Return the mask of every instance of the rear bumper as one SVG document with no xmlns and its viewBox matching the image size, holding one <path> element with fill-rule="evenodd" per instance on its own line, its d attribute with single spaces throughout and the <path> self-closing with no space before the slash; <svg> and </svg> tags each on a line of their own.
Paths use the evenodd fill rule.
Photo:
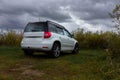
<svg viewBox="0 0 120 80">
<path fill-rule="evenodd" d="M 24 49 L 36 50 L 37 52 L 37 50 L 40 51 L 51 51 L 51 48 L 45 48 L 41 46 L 37 47 L 32 46 L 28 45 L 23 46 L 25 45 L 21 45 L 21 48 Z"/>
<path fill-rule="evenodd" d="M 22 42 L 21 45 L 22 50 L 23 49 L 27 49 L 39 51 L 51 51 L 52 47 L 52 44 L 50 42 L 42 43 L 35 44 L 33 43 L 26 43 Z"/>
</svg>

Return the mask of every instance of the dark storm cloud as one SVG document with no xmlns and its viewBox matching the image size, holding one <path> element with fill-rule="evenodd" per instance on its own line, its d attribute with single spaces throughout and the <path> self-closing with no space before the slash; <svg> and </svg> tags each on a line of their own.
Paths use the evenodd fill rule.
<svg viewBox="0 0 120 80">
<path fill-rule="evenodd" d="M 112 11 L 112 10 L 115 6 L 115 5 L 120 3 L 120 1 L 118 0 L 84 0 L 19 0 L 21 1 L 15 0 L 0 0 L 0 28 L 18 28 L 22 28 L 28 23 L 26 22 L 33 21 L 38 21 L 39 17 L 42 18 L 53 20 L 54 20 L 60 23 L 64 22 L 69 23 L 74 23 L 72 20 L 71 15 L 70 17 L 69 13 L 86 22 L 93 25 L 99 24 L 106 25 L 107 28 L 110 24 L 111 24 L 109 18 L 110 20 L 108 13 Z M 106 22 L 103 20 L 107 20 Z"/>
<path fill-rule="evenodd" d="M 82 20 L 91 25 L 93 25 L 93 28 L 95 25 L 97 29 L 97 26 L 96 25 L 100 26 L 101 25 L 102 25 L 107 28 L 110 28 L 114 26 L 110 17 L 108 13 L 112 12 L 112 11 L 116 5 L 116 4 L 120 4 L 120 1 L 118 0 L 103 0 L 105 1 L 101 0 L 87 0 L 81 1 L 83 0 L 80 0 L 72 2 L 70 9 L 70 12 L 75 15 L 78 19 Z M 104 28 L 103 29 L 104 31 Z"/>
<path fill-rule="evenodd" d="M 74 14 L 82 19 L 88 20 L 87 19 L 89 20 L 94 19 L 101 19 L 110 18 L 108 14 L 108 13 L 112 11 L 112 9 L 116 6 L 114 5 L 118 3 L 114 1 L 114 2 L 111 0 L 103 0 L 105 1 L 101 0 L 86 0 L 84 1 L 79 1 L 76 3 L 77 2 L 73 3 L 73 6 L 71 6 L 71 12 L 72 10 Z"/>
<path fill-rule="evenodd" d="M 13 0 L 9 1 L 7 0 L 3 0 L 5 1 L 1 1 L 0 6 L 0 17 L 3 16 L 1 17 L 5 19 L 4 23 L 2 20 L 0 20 L 1 21 L 0 23 L 0 27 L 14 28 L 16 27 L 21 28 L 21 26 L 24 26 L 19 24 L 24 23 L 21 19 L 18 18 L 23 18 L 25 17 L 21 17 L 25 14 L 31 15 L 29 17 L 37 18 L 41 17 L 39 18 L 44 18 L 54 20 L 61 22 L 62 21 L 69 21 L 70 17 L 70 16 L 66 14 L 61 12 L 58 5 L 57 6 L 55 1 L 55 4 L 53 0 L 52 3 L 48 1 L 43 0 L 45 1 L 40 0 L 42 1 L 32 0 L 23 0 L 19 1 Z M 30 21 L 26 21 L 26 23 L 28 22 Z M 2 21 L 3 23 L 1 23 Z"/>
</svg>

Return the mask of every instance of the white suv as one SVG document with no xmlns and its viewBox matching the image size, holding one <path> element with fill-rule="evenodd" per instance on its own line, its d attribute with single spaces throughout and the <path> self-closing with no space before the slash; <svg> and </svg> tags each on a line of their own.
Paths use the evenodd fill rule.
<svg viewBox="0 0 120 80">
<path fill-rule="evenodd" d="M 43 51 L 47 53 L 52 53 L 50 54 L 54 57 L 59 57 L 60 53 L 66 51 L 72 51 L 74 53 L 78 53 L 79 49 L 79 47 L 78 43 L 66 29 L 62 26 L 56 23 L 50 21 L 47 21 L 43 22 L 38 22 L 28 23 L 26 27 L 25 28 L 23 38 L 21 44 L 22 50 L 23 50 L 25 54 L 30 55 L 34 53 L 32 52 L 39 51 Z"/>
</svg>

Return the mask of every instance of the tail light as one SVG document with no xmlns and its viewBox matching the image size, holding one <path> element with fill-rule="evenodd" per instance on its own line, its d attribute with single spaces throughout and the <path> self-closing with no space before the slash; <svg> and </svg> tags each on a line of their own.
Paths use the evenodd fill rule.
<svg viewBox="0 0 120 80">
<path fill-rule="evenodd" d="M 44 32 L 44 38 L 50 38 L 52 36 L 51 32 Z"/>
</svg>

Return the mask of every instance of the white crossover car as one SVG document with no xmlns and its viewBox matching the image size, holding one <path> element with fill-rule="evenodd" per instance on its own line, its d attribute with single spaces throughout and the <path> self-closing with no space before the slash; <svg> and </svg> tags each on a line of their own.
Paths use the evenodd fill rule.
<svg viewBox="0 0 120 80">
<path fill-rule="evenodd" d="M 59 57 L 61 52 L 67 51 L 71 51 L 73 53 L 78 53 L 79 49 L 79 47 L 78 43 L 66 29 L 62 26 L 54 22 L 50 21 L 44 21 L 42 22 L 38 22 L 28 23 L 26 27 L 25 28 L 22 41 L 21 44 L 22 49 L 26 55 L 30 55 L 34 53 L 32 52 L 39 51 L 40 51 L 48 53 L 54 57 Z"/>
</svg>

